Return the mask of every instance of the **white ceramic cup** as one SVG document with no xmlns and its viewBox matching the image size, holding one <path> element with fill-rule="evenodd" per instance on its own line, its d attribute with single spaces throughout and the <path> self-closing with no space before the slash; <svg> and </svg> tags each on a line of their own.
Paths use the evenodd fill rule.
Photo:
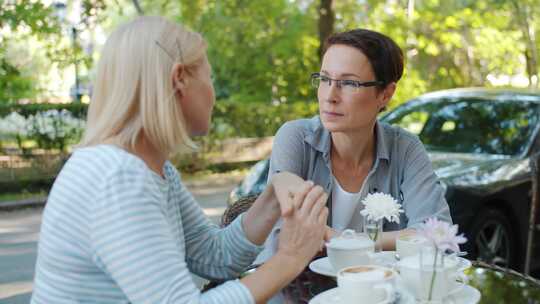
<svg viewBox="0 0 540 304">
<path fill-rule="evenodd" d="M 462 271 L 459 270 L 459 260 L 454 256 L 445 257 L 443 262 L 440 255 L 438 255 L 437 267 L 433 267 L 435 257 L 432 252 L 422 250 L 422 253 L 401 259 L 396 265 L 404 284 L 414 295 L 417 300 L 422 301 L 428 300 L 431 286 L 433 279 L 433 289 L 431 297 L 431 301 L 441 301 L 447 296 L 460 290 L 464 285 L 457 281 L 466 282 L 467 278 Z M 435 272 L 435 277 L 432 276 Z"/>
<path fill-rule="evenodd" d="M 374 242 L 365 235 L 361 234 L 357 234 L 352 230 L 346 230 L 339 236 L 331 239 L 326 245 L 328 257 L 333 268 L 337 271 L 350 266 L 369 264 L 370 260 L 369 253 L 374 252 Z"/>
<path fill-rule="evenodd" d="M 337 275 L 338 291 L 340 298 L 340 304 L 355 304 L 362 303 L 364 304 L 387 303 L 394 301 L 395 284 L 396 274 L 392 269 L 380 266 L 372 265 L 360 265 L 345 268 L 339 271 Z"/>
<path fill-rule="evenodd" d="M 422 236 L 415 234 L 404 234 L 406 235 L 401 235 L 397 237 L 396 242 L 396 252 L 399 256 L 400 260 L 401 259 L 418 254 L 419 254 L 420 250 L 427 244 L 427 239 Z"/>
</svg>

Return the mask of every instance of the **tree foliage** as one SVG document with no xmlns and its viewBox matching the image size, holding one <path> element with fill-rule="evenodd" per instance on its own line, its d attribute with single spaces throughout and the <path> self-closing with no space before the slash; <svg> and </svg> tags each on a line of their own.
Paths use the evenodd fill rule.
<svg viewBox="0 0 540 304">
<path fill-rule="evenodd" d="M 109 30 L 119 23 L 140 14 L 159 14 L 182 23 L 203 34 L 209 43 L 208 55 L 213 67 L 215 85 L 218 99 L 242 102 L 286 103 L 297 101 L 311 101 L 315 99 L 315 91 L 310 87 L 309 74 L 318 70 L 320 62 L 319 53 L 321 42 L 328 33 L 361 27 L 381 31 L 394 39 L 405 50 L 406 70 L 394 99 L 393 106 L 424 92 L 440 89 L 469 86 L 492 86 L 499 79 L 506 79 L 506 85 L 512 84 L 508 79 L 522 74 L 533 87 L 538 81 L 537 37 L 540 19 L 538 6 L 540 0 L 464 0 L 454 1 L 432 0 L 346 0 L 335 1 L 323 0 L 153 0 L 83 0 L 83 19 L 88 28 L 98 25 Z M 12 1 L 1 4 L 0 23 L 1 28 L 18 29 L 20 23 L 31 29 L 31 34 L 48 40 L 59 33 L 58 27 L 50 19 L 50 8 L 30 1 Z M 0 94 L 0 100 L 28 97 L 35 85 L 31 75 L 24 74 L 20 66 L 5 57 L 5 43 L 1 43 L 0 50 L 0 92 L 12 92 L 10 98 Z M 68 64 L 74 59 L 70 50 L 62 56 L 50 56 L 51 60 Z M 87 59 L 87 64 L 90 68 L 93 62 Z"/>
</svg>

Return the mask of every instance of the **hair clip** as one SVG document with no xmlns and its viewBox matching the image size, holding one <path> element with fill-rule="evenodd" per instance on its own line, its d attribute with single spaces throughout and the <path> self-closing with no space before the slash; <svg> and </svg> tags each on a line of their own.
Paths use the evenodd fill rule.
<svg viewBox="0 0 540 304">
<path fill-rule="evenodd" d="M 176 60 L 166 49 L 159 41 L 155 40 L 156 45 L 160 48 L 168 55 L 170 59 L 174 61 Z M 180 62 L 183 62 L 183 57 L 182 52 L 178 38 L 175 38 L 178 51 L 178 57 L 180 58 Z"/>
</svg>

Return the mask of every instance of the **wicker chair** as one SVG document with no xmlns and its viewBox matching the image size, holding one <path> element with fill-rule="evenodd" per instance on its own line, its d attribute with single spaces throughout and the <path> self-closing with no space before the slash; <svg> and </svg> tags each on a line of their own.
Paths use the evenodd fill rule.
<svg viewBox="0 0 540 304">
<path fill-rule="evenodd" d="M 249 209 L 257 198 L 257 195 L 252 195 L 241 198 L 229 206 L 224 212 L 221 218 L 221 227 L 226 227 L 236 219 L 236 217 Z"/>
</svg>

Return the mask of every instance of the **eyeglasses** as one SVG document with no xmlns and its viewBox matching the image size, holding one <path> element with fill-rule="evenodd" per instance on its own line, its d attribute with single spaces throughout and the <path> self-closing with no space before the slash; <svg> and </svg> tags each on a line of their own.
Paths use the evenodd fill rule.
<svg viewBox="0 0 540 304">
<path fill-rule="evenodd" d="M 358 92 L 360 88 L 365 87 L 369 87 L 381 85 L 384 83 L 381 81 L 376 81 L 362 82 L 354 80 L 340 79 L 333 79 L 327 76 L 323 75 L 319 73 L 313 73 L 311 76 L 311 82 L 313 87 L 317 89 L 321 87 L 326 88 L 330 88 L 333 82 L 335 82 L 336 86 L 340 89 L 345 93 L 354 93 Z"/>
</svg>

